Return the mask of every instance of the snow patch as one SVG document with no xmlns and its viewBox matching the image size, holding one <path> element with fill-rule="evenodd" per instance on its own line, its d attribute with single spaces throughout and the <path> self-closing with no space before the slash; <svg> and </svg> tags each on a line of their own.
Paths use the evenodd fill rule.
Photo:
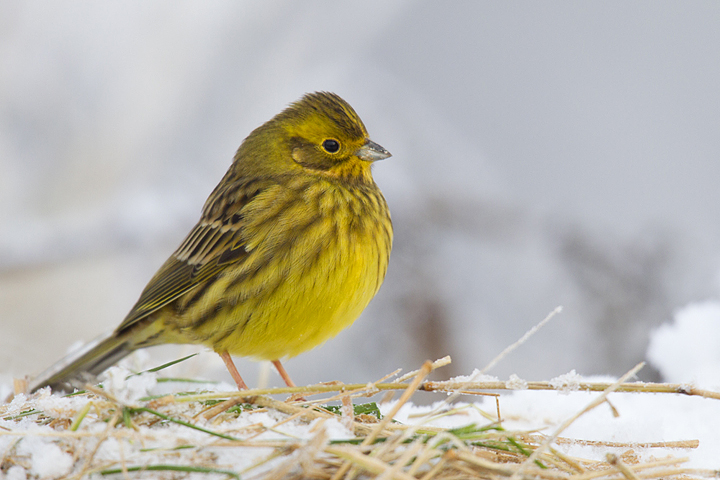
<svg viewBox="0 0 720 480">
<path fill-rule="evenodd" d="M 42 478 L 57 478 L 62 477 L 68 474 L 74 462 L 72 456 L 60 448 L 52 439 L 48 438 L 28 436 L 23 438 L 17 445 L 17 453 L 21 456 L 27 456 L 30 461 L 30 472 Z"/>
<path fill-rule="evenodd" d="M 647 358 L 661 373 L 665 381 L 673 383 L 691 383 L 701 388 L 716 389 L 720 387 L 720 320 L 720 301 L 707 301 L 689 305 L 677 311 L 671 324 L 665 324 L 655 329 L 651 336 L 647 353 Z"/>
<path fill-rule="evenodd" d="M 129 404 L 133 403 L 141 398 L 149 396 L 151 391 L 157 384 L 157 374 L 153 372 L 145 372 L 138 375 L 133 373 L 123 366 L 112 366 L 102 374 L 101 379 L 106 392 L 118 399 L 122 403 Z"/>
</svg>

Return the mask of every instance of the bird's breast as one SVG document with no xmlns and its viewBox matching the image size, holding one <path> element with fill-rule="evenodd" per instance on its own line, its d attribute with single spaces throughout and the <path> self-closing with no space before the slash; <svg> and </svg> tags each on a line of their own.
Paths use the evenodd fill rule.
<svg viewBox="0 0 720 480">
<path fill-rule="evenodd" d="M 316 183 L 293 195 L 279 194 L 276 201 L 283 204 L 282 209 L 270 202 L 264 211 L 274 212 L 274 217 L 258 222 L 249 255 L 243 267 L 227 274 L 224 283 L 229 294 L 218 318 L 221 326 L 208 333 L 208 342 L 217 350 L 227 349 L 230 353 L 270 360 L 291 357 L 317 346 L 349 326 L 360 314 L 377 292 L 385 276 L 392 242 L 392 227 L 386 203 L 377 187 L 354 190 Z"/>
</svg>

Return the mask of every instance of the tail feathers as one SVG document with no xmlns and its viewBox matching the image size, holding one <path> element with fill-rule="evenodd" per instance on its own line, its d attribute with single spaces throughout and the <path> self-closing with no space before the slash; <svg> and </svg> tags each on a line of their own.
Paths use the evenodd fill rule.
<svg viewBox="0 0 720 480">
<path fill-rule="evenodd" d="M 80 350 L 70 354 L 47 369 L 35 378 L 29 387 L 30 393 L 49 385 L 53 390 L 63 390 L 70 391 L 75 387 L 81 387 L 96 376 L 135 350 L 129 341 L 128 336 L 114 332 L 96 339 L 85 346 Z"/>
</svg>

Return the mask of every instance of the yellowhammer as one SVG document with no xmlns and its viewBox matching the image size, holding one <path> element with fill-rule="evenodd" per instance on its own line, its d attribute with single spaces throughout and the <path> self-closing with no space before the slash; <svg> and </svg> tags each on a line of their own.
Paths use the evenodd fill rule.
<svg viewBox="0 0 720 480">
<path fill-rule="evenodd" d="M 351 106 L 334 93 L 319 92 L 308 94 L 253 132 L 242 142 L 229 169 L 205 203 L 200 221 L 147 285 L 134 307 L 115 331 L 78 357 L 57 363 L 38 378 L 31 387 L 32 391 L 47 385 L 56 388 L 67 388 L 70 382 L 86 374 L 97 375 L 135 349 L 166 343 L 206 344 L 221 356 L 240 389 L 247 388 L 229 355 L 237 355 L 272 361 L 287 385 L 294 385 L 280 362 L 319 345 L 349 326 L 370 302 L 384 280 L 394 235 L 387 203 L 371 175 L 372 162 L 390 157 L 390 153 L 369 139 L 365 126 Z"/>
</svg>

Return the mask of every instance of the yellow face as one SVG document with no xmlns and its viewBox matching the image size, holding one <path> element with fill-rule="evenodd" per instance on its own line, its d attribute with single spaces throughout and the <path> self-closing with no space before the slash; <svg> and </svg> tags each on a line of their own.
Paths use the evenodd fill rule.
<svg viewBox="0 0 720 480">
<path fill-rule="evenodd" d="M 325 173 L 331 176 L 348 178 L 369 176 L 370 166 L 373 161 L 388 157 L 389 153 L 376 144 L 370 141 L 366 128 L 353 109 L 337 95 L 321 92 L 308 95 L 282 113 L 280 119 L 285 131 L 293 160 L 298 164 L 308 169 Z"/>
<path fill-rule="evenodd" d="M 362 161 L 355 155 L 366 141 L 366 137 L 358 137 L 329 125 L 325 125 L 317 119 L 309 119 L 297 128 L 293 128 L 289 133 L 292 135 L 289 140 L 293 160 L 302 166 L 313 170 L 328 171 L 339 168 L 347 162 L 356 163 Z"/>
<path fill-rule="evenodd" d="M 243 142 L 237 152 L 232 166 L 221 185 L 227 185 L 250 177 L 287 174 L 298 175 L 309 175 L 352 184 L 372 183 L 371 166 L 373 162 L 391 156 L 384 148 L 370 140 L 365 126 L 351 106 L 334 93 L 316 92 L 307 95 L 252 132 Z"/>
</svg>

